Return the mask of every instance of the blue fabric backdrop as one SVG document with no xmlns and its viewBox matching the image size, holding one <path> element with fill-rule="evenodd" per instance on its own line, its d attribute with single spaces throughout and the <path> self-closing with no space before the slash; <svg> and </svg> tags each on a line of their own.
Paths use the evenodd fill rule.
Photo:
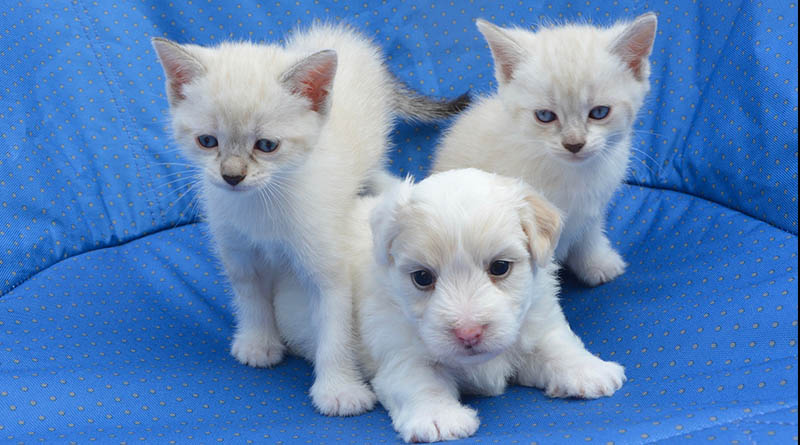
<svg viewBox="0 0 800 445">
<path fill-rule="evenodd" d="M 0 442 L 246 442 L 391 442 L 397 440 L 384 409 L 354 418 L 327 418 L 314 413 L 306 394 L 312 369 L 296 358 L 270 370 L 242 367 L 227 354 L 232 324 L 229 286 L 222 278 L 190 190 L 190 171 L 169 137 L 162 72 L 148 40 L 155 35 L 206 45 L 229 38 L 276 42 L 293 29 L 320 20 L 351 23 L 384 47 L 393 73 L 426 94 L 454 96 L 466 90 L 486 94 L 494 88 L 490 53 L 473 22 L 479 16 L 503 25 L 534 26 L 542 20 L 580 20 L 604 24 L 652 10 L 659 14 L 659 30 L 653 56 L 652 93 L 636 125 L 636 149 L 628 182 L 619 192 L 609 214 L 609 236 L 632 265 L 620 280 L 589 290 L 565 273 L 563 303 L 571 323 L 593 352 L 625 364 L 630 381 L 613 397 L 595 401 L 551 400 L 535 389 L 514 388 L 502 397 L 466 399 L 481 412 L 482 426 L 473 441 L 564 443 L 591 441 L 626 443 L 685 439 L 777 443 L 797 442 L 797 3 L 740 1 L 652 2 L 641 1 L 529 2 L 274 2 L 197 0 L 73 2 L 11 1 L 0 12 L 0 424 Z M 424 177 L 441 127 L 401 124 L 393 135 L 392 170 Z"/>
</svg>

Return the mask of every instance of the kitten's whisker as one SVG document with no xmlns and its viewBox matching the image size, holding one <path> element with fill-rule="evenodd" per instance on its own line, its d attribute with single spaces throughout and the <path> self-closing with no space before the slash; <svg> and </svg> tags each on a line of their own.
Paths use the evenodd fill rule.
<svg viewBox="0 0 800 445">
<path fill-rule="evenodd" d="M 171 206 L 179 201 L 186 195 L 194 190 L 194 183 L 190 183 L 175 189 L 162 195 L 169 200 Z"/>
<path fill-rule="evenodd" d="M 199 197 L 200 195 L 199 194 L 194 196 L 192 200 L 193 204 L 192 203 L 192 208 L 190 209 L 191 215 L 190 219 L 192 220 L 196 219 L 200 215 L 198 215 L 200 208 L 200 202 L 201 202 Z"/>
<path fill-rule="evenodd" d="M 189 173 L 182 177 L 172 179 L 153 188 L 156 190 L 165 187 L 171 186 L 182 181 L 200 181 L 202 177 L 200 172 L 192 172 L 194 173 Z M 184 186 L 178 183 L 178 187 L 181 188 Z"/>
<path fill-rule="evenodd" d="M 156 175 L 156 178 L 160 179 L 164 178 L 168 178 L 174 176 L 181 175 L 190 176 L 188 175 L 193 175 L 197 173 L 197 171 L 187 170 L 183 170 L 181 171 L 171 172 L 167 174 L 161 175 Z"/>
<path fill-rule="evenodd" d="M 197 179 L 198 178 L 192 177 L 178 177 L 180 178 L 175 178 L 165 183 L 160 184 L 155 187 L 153 187 L 153 190 L 157 190 L 162 188 L 164 187 L 168 187 L 173 186 L 173 185 L 182 181 L 193 181 Z"/>
<path fill-rule="evenodd" d="M 173 161 L 166 161 L 164 162 L 150 162 L 149 164 L 153 165 L 168 166 L 172 165 L 181 166 L 186 166 L 191 167 L 195 169 L 199 168 L 196 164 L 188 163 L 189 162 Z"/>
<path fill-rule="evenodd" d="M 288 207 L 284 206 L 283 202 L 284 200 L 284 193 L 282 187 L 272 180 L 266 184 L 264 189 L 262 189 L 269 200 L 270 205 L 275 207 L 282 213 L 287 213 Z"/>
<path fill-rule="evenodd" d="M 194 209 L 194 204 L 199 201 L 199 194 L 193 195 L 188 204 L 184 206 L 178 214 L 178 217 L 172 227 L 173 228 L 177 227 L 178 224 L 184 219 L 184 215 L 186 215 L 186 210 L 191 208 Z M 180 200 L 184 196 L 185 196 L 188 191 L 180 196 L 176 201 Z M 192 218 L 188 218 L 191 220 Z"/>
<path fill-rule="evenodd" d="M 641 135 L 654 136 L 655 136 L 659 138 L 666 139 L 667 137 L 659 133 L 654 132 L 651 130 L 640 130 L 632 129 L 629 131 L 633 134 Z"/>
<path fill-rule="evenodd" d="M 193 190 L 196 183 L 197 182 L 187 183 L 186 185 L 174 190 L 171 194 L 176 193 L 180 191 L 183 191 L 171 202 L 175 203 L 181 200 L 182 198 Z"/>
<path fill-rule="evenodd" d="M 640 149 L 634 147 L 630 147 L 633 152 L 636 153 L 640 153 L 650 160 L 651 161 L 658 167 L 660 172 L 660 164 L 657 159 L 654 158 L 654 157 Z M 644 165 L 648 165 L 645 162 Z"/>
</svg>

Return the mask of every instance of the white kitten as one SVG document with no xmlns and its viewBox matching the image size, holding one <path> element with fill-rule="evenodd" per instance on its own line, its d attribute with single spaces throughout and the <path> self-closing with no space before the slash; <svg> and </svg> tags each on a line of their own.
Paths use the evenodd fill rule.
<svg viewBox="0 0 800 445">
<path fill-rule="evenodd" d="M 405 441 L 432 441 L 462 438 L 473 434 L 480 424 L 476 411 L 459 403 L 460 392 L 499 395 L 509 382 L 544 388 L 548 396 L 593 398 L 613 394 L 625 380 L 623 367 L 594 357 L 570 329 L 557 300 L 557 283 L 552 255 L 561 226 L 559 211 L 522 181 L 467 168 L 435 174 L 415 185 L 404 181 L 378 197 L 364 199 L 355 214 L 349 255 L 354 274 L 357 320 L 364 349 L 362 361 L 381 402 L 389 412 L 395 427 Z M 276 314 L 281 331 L 292 348 L 306 355 L 313 351 L 315 338 L 303 328 L 308 322 L 299 316 L 306 297 L 294 279 L 280 279 L 276 291 Z"/>
<path fill-rule="evenodd" d="M 272 297 L 274 276 L 291 272 L 297 274 L 311 299 L 301 310 L 311 319 L 303 327 L 320 339 L 312 355 L 317 377 L 310 391 L 314 405 L 325 415 L 353 415 L 372 407 L 376 398 L 357 370 L 354 355 L 351 319 L 351 281 L 342 255 L 346 222 L 361 184 L 382 167 L 394 111 L 422 120 L 437 118 L 458 110 L 465 98 L 453 103 L 437 102 L 412 95 L 390 75 L 384 66 L 379 48 L 349 29 L 323 26 L 295 34 L 285 46 L 227 43 L 211 48 L 177 44 L 161 38 L 152 41 L 166 73 L 174 136 L 186 156 L 195 163 L 202 177 L 200 195 L 213 239 L 234 290 L 237 325 L 231 352 L 240 362 L 253 366 L 269 366 L 280 362 L 285 350 L 275 324 Z"/>
<path fill-rule="evenodd" d="M 623 273 L 626 265 L 604 234 L 605 214 L 608 203 L 625 176 L 630 154 L 632 125 L 649 89 L 649 57 L 656 32 L 657 16 L 648 12 L 631 23 L 602 28 L 585 25 L 571 25 L 540 29 L 535 33 L 521 29 L 501 29 L 481 19 L 476 23 L 488 42 L 495 61 L 495 74 L 499 86 L 496 94 L 482 100 L 463 114 L 446 134 L 434 164 L 434 172 L 465 167 L 474 167 L 524 179 L 540 191 L 564 213 L 565 225 L 555 258 L 565 263 L 587 284 L 596 285 L 609 281 Z"/>
</svg>

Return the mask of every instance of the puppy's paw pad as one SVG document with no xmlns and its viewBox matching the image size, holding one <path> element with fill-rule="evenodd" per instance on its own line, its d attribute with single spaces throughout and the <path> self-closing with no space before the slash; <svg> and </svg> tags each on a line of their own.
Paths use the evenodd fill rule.
<svg viewBox="0 0 800 445">
<path fill-rule="evenodd" d="M 368 385 L 360 382 L 344 383 L 321 383 L 318 379 L 312 386 L 310 392 L 313 404 L 322 414 L 330 416 L 350 416 L 357 415 L 372 409 L 377 401 L 377 397 Z"/>
<path fill-rule="evenodd" d="M 461 439 L 473 435 L 477 430 L 480 424 L 476 411 L 458 404 L 449 404 L 442 406 L 437 406 L 422 410 L 418 410 L 408 415 L 400 415 L 394 426 L 406 442 L 431 442 Z"/>
<path fill-rule="evenodd" d="M 623 274 L 627 266 L 627 264 L 619 254 L 614 249 L 609 249 L 596 252 L 592 254 L 592 256 L 581 261 L 581 266 L 572 268 L 578 276 L 587 284 L 591 286 L 597 286 L 611 281 Z"/>
<path fill-rule="evenodd" d="M 588 358 L 553 370 L 550 380 L 545 387 L 546 395 L 553 397 L 573 397 L 591 399 L 613 395 L 623 384 L 627 380 L 623 367 L 617 363 L 605 361 L 591 355 Z"/>
<path fill-rule="evenodd" d="M 233 340 L 231 348 L 231 353 L 240 363 L 254 367 L 269 367 L 277 364 L 282 361 L 285 351 L 285 347 L 280 340 L 270 338 L 262 334 L 246 334 L 242 335 L 237 333 Z"/>
</svg>

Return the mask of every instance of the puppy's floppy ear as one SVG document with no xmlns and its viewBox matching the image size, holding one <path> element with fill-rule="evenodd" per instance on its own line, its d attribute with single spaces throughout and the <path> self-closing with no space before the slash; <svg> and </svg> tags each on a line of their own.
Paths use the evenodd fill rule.
<svg viewBox="0 0 800 445">
<path fill-rule="evenodd" d="M 373 210 L 370 216 L 370 222 L 373 240 L 373 255 L 378 264 L 385 266 L 390 265 L 393 261 L 391 254 L 392 243 L 401 230 L 401 225 L 398 219 L 400 209 L 408 203 L 413 186 L 413 179 L 410 175 L 405 180 L 394 185 L 382 194 L 379 202 Z"/>
<path fill-rule="evenodd" d="M 192 45 L 182 45 L 164 38 L 153 38 L 152 42 L 167 78 L 167 90 L 169 103 L 173 106 L 185 98 L 182 91 L 183 86 L 191 82 L 198 77 L 205 73 L 205 68 L 202 64 L 192 52 L 196 46 Z"/>
<path fill-rule="evenodd" d="M 332 88 L 338 62 L 338 57 L 336 52 L 332 50 L 324 50 L 313 54 L 299 61 L 282 75 L 281 81 L 293 93 L 307 98 L 311 103 L 311 110 L 325 115 L 328 108 L 328 97 Z"/>
<path fill-rule="evenodd" d="M 512 79 L 515 70 L 524 57 L 524 51 L 510 35 L 503 29 L 489 22 L 482 19 L 478 19 L 475 24 L 488 42 L 495 64 L 495 75 L 499 84 L 504 85 Z"/>
<path fill-rule="evenodd" d="M 529 249 L 534 262 L 540 267 L 546 266 L 551 260 L 558 242 L 562 228 L 562 221 L 561 212 L 543 196 L 525 183 L 524 188 L 524 204 L 520 212 L 523 230 L 527 236 Z"/>
</svg>

